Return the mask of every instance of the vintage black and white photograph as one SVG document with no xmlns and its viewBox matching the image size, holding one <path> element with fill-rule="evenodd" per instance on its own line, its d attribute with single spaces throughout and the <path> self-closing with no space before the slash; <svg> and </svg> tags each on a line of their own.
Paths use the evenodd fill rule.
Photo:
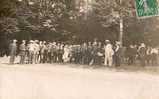
<svg viewBox="0 0 159 99">
<path fill-rule="evenodd" d="M 159 0 L 0 0 L 0 99 L 159 99 Z"/>
</svg>

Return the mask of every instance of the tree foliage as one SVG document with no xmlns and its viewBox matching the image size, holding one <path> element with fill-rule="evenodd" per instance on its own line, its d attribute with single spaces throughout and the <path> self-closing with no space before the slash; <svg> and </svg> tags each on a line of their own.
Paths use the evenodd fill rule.
<svg viewBox="0 0 159 99">
<path fill-rule="evenodd" d="M 70 35 L 70 26 L 72 23 L 75 16 L 76 16 L 74 12 L 74 6 L 72 0 L 3 0 L 2 4 L 1 2 L 0 5 L 0 27 L 2 28 L 0 32 L 6 34 L 12 34 L 14 38 L 15 37 L 21 33 L 27 36 L 28 35 L 30 39 L 35 35 L 37 36 L 39 34 L 43 35 L 46 31 L 46 35 L 51 39 L 51 37 L 47 34 L 48 33 L 51 33 L 52 33 L 54 37 L 61 36 L 65 36 L 66 34 Z"/>
<path fill-rule="evenodd" d="M 1 0 L 0 5 L 0 29 L 1 27 L 0 33 L 11 34 L 9 33 L 17 32 L 19 31 L 18 24 L 18 22 L 16 18 L 15 19 L 16 13 L 16 11 L 15 6 L 16 8 L 14 0 Z"/>
<path fill-rule="evenodd" d="M 149 41 L 154 42 L 153 37 L 157 39 L 158 35 L 157 30 L 158 32 L 158 22 L 157 18 L 137 19 L 135 9 L 135 4 L 134 0 L 93 0 L 91 6 L 86 6 L 83 10 L 81 6 L 75 4 L 76 0 L 0 0 L 0 36 L 9 35 L 13 35 L 10 37 L 17 37 L 23 39 L 50 39 L 48 40 L 54 39 L 61 40 L 59 39 L 66 40 L 73 40 L 73 38 L 79 39 L 79 41 L 83 39 L 87 40 L 92 38 L 97 37 L 104 39 L 107 37 L 111 39 L 117 39 L 119 32 L 119 18 L 123 18 L 124 22 L 124 40 L 126 43 L 130 42 L 134 42 Z M 90 12 L 85 11 L 92 7 Z"/>
<path fill-rule="evenodd" d="M 112 25 L 113 24 L 118 24 L 119 22 L 119 18 L 123 18 L 130 17 L 128 18 L 134 17 L 135 14 L 133 13 L 135 12 L 134 1 L 132 0 L 96 0 L 96 2 L 92 5 L 94 5 L 94 9 L 96 13 L 98 19 L 104 27 L 108 27 Z"/>
<path fill-rule="evenodd" d="M 124 22 L 124 44 L 127 45 L 132 43 L 136 43 L 145 42 L 149 44 L 156 45 L 155 42 L 157 41 L 156 37 L 157 39 L 159 36 L 157 32 L 159 29 L 157 26 L 158 26 L 158 22 L 157 18 L 154 17 L 150 18 L 139 19 L 136 14 L 135 7 L 135 1 L 133 0 L 96 0 L 93 7 L 94 7 L 96 17 L 99 21 L 103 27 L 108 28 L 116 24 L 119 27 L 119 18 L 123 18 Z M 116 28 L 118 32 L 119 34 L 119 29 L 120 28 Z"/>
<path fill-rule="evenodd" d="M 8 34 L 12 34 L 14 32 L 19 32 L 19 28 L 17 27 L 18 25 L 17 19 L 13 18 L 6 17 L 2 18 L 1 17 L 0 22 L 1 32 L 4 33 Z"/>
<path fill-rule="evenodd" d="M 23 18 L 21 19 L 25 22 L 22 23 L 26 23 L 26 26 L 29 27 L 34 30 L 48 29 L 52 31 L 56 32 L 58 27 L 60 24 L 59 22 L 65 18 L 69 19 L 70 15 L 69 14 L 70 10 L 69 9 L 69 5 L 67 4 L 71 4 L 71 1 L 69 0 L 60 0 L 62 1 L 56 0 L 33 0 L 32 2 L 22 1 L 18 3 L 18 13 L 17 13 L 19 18 Z"/>
</svg>

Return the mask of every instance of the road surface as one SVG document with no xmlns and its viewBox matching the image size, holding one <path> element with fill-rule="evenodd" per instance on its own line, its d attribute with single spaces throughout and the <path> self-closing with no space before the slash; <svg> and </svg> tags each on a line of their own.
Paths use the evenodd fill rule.
<svg viewBox="0 0 159 99">
<path fill-rule="evenodd" d="M 50 65 L 50 64 L 27 65 L 9 65 L 2 63 L 0 63 L 0 99 L 159 99 L 159 75 L 155 74 L 148 74 L 141 72 L 118 72 L 114 70 L 104 69 L 105 70 L 99 69 L 92 69 L 77 68 L 79 67 L 73 68 L 76 66 L 70 66 L 55 64 Z"/>
</svg>

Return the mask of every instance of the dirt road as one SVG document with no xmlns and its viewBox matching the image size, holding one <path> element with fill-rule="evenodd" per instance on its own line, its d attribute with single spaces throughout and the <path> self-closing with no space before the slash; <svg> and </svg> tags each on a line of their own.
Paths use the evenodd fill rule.
<svg viewBox="0 0 159 99">
<path fill-rule="evenodd" d="M 0 99 L 159 99 L 159 76 L 157 75 L 152 75 L 140 72 L 134 73 L 136 72 L 119 72 L 112 70 L 91 69 L 75 68 L 69 67 L 71 66 L 59 65 L 56 64 L 52 65 L 47 64 L 41 65 L 14 65 L 0 64 Z"/>
</svg>

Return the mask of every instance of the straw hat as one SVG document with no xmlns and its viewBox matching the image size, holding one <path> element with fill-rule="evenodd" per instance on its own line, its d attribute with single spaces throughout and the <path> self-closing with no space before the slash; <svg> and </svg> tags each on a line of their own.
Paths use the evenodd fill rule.
<svg viewBox="0 0 159 99">
<path fill-rule="evenodd" d="M 105 42 L 110 42 L 110 40 L 105 40 Z"/>
<path fill-rule="evenodd" d="M 35 41 L 31 40 L 28 42 L 32 43 Z"/>
<path fill-rule="evenodd" d="M 13 42 L 17 42 L 16 38 L 15 40 L 14 38 Z"/>
</svg>

